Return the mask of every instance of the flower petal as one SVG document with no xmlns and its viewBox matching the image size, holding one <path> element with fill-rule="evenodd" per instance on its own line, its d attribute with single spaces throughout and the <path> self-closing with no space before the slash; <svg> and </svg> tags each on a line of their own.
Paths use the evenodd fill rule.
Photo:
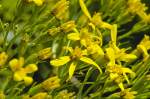
<svg viewBox="0 0 150 99">
<path fill-rule="evenodd" d="M 112 27 L 111 32 L 111 39 L 114 45 L 116 45 L 117 32 L 117 25 L 115 23 Z"/>
<path fill-rule="evenodd" d="M 71 33 L 67 35 L 67 37 L 68 39 L 76 41 L 76 40 L 80 40 L 80 36 L 79 33 Z"/>
<path fill-rule="evenodd" d="M 20 57 L 19 60 L 15 58 L 10 61 L 9 64 L 12 71 L 14 72 L 20 69 L 21 69 L 24 64 L 24 58 L 22 57 Z"/>
<path fill-rule="evenodd" d="M 120 87 L 121 91 L 124 91 L 124 88 L 123 83 L 119 83 L 118 86 Z"/>
<path fill-rule="evenodd" d="M 124 72 L 123 75 L 125 78 L 128 84 L 130 84 L 130 82 L 126 74 Z"/>
<path fill-rule="evenodd" d="M 72 47 L 64 46 L 63 49 L 69 51 L 72 55 L 73 53 L 73 48 Z"/>
<path fill-rule="evenodd" d="M 24 80 L 25 85 L 29 85 L 33 82 L 33 78 L 31 77 L 26 76 L 25 75 Z"/>
<path fill-rule="evenodd" d="M 111 48 L 107 48 L 106 51 L 106 55 L 109 60 L 112 66 L 113 65 L 115 64 L 115 53 L 114 49 L 110 47 Z"/>
<path fill-rule="evenodd" d="M 43 4 L 44 0 L 33 0 L 34 2 L 37 6 L 41 6 Z"/>
<path fill-rule="evenodd" d="M 91 59 L 86 57 L 81 57 L 80 60 L 86 63 L 93 65 L 99 69 L 97 70 L 101 71 L 99 72 L 102 73 L 102 71 L 100 67 Z"/>
<path fill-rule="evenodd" d="M 12 59 L 9 63 L 11 70 L 14 72 L 20 69 L 21 68 L 19 64 L 18 63 L 18 59 Z"/>
<path fill-rule="evenodd" d="M 69 68 L 69 76 L 68 80 L 70 80 L 71 79 L 73 75 L 77 64 L 73 62 L 72 62 Z"/>
<path fill-rule="evenodd" d="M 20 67 L 23 67 L 24 63 L 24 58 L 22 57 L 19 58 L 19 63 Z"/>
<path fill-rule="evenodd" d="M 121 56 L 119 60 L 126 62 L 130 62 L 136 60 L 137 58 L 137 56 L 133 54 L 125 54 Z"/>
<path fill-rule="evenodd" d="M 87 43 L 85 39 L 81 39 L 80 41 L 81 45 L 85 46 L 86 47 L 87 47 Z"/>
<path fill-rule="evenodd" d="M 104 52 L 102 48 L 97 44 L 93 43 L 92 43 L 87 47 L 87 49 L 89 53 L 94 55 L 95 54 L 101 57 L 104 57 Z"/>
<path fill-rule="evenodd" d="M 82 10 L 85 15 L 91 20 L 91 16 L 83 0 L 79 0 L 79 3 Z"/>
<path fill-rule="evenodd" d="M 122 68 L 123 73 L 127 73 L 131 74 L 132 77 L 135 77 L 135 74 L 131 69 L 127 68 Z"/>
<path fill-rule="evenodd" d="M 67 63 L 71 60 L 70 57 L 71 56 L 65 56 L 61 57 L 59 59 L 51 60 L 50 63 L 51 65 L 56 66 L 61 66 Z"/>
<path fill-rule="evenodd" d="M 148 52 L 145 46 L 141 45 L 138 45 L 137 48 L 139 51 L 143 53 L 143 56 L 146 61 L 149 56 Z"/>
<path fill-rule="evenodd" d="M 36 64 L 30 64 L 25 67 L 25 70 L 27 73 L 31 73 L 37 71 L 38 69 Z"/>
</svg>

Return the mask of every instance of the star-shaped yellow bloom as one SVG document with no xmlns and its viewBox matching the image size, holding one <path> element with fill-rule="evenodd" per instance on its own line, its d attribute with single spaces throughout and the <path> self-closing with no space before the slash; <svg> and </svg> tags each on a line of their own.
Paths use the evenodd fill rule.
<svg viewBox="0 0 150 99">
<path fill-rule="evenodd" d="M 125 53 L 126 49 L 119 49 L 121 48 L 117 47 L 116 43 L 117 35 L 117 28 L 116 24 L 114 25 L 113 26 L 111 34 L 111 38 L 110 45 L 107 49 L 106 47 L 106 55 L 109 60 L 109 63 L 107 63 L 113 65 L 117 62 L 124 61 L 125 62 L 129 62 L 133 60 L 137 59 L 137 56 L 133 54 L 129 54 Z"/>
<path fill-rule="evenodd" d="M 30 85 L 33 81 L 32 77 L 27 76 L 28 73 L 32 73 L 38 70 L 37 66 L 34 64 L 29 64 L 23 68 L 24 63 L 24 59 L 25 58 L 21 57 L 18 59 L 12 59 L 9 63 L 11 69 L 14 73 L 13 77 L 15 81 L 20 81 L 24 80 L 24 81 L 26 85 Z"/>
<path fill-rule="evenodd" d="M 130 69 L 122 66 L 120 65 L 114 64 L 116 65 L 109 66 L 108 65 L 107 70 L 109 73 L 110 79 L 116 81 L 114 82 L 118 83 L 118 87 L 119 86 L 121 90 L 124 90 L 124 87 L 122 81 L 123 83 L 123 78 L 125 78 L 125 80 L 129 83 L 130 83 L 128 78 L 126 74 L 130 74 L 132 76 L 130 77 L 135 77 L 135 73 Z"/>
<path fill-rule="evenodd" d="M 100 67 L 98 66 L 100 65 L 98 65 L 91 59 L 85 56 L 87 56 L 87 51 L 86 50 L 82 50 L 78 47 L 74 47 L 76 48 L 74 49 L 71 47 L 65 47 L 65 49 L 69 51 L 71 55 L 69 56 L 63 56 L 57 59 L 51 60 L 50 63 L 52 65 L 58 67 L 63 65 L 71 61 L 70 67 L 69 70 L 69 78 L 67 79 L 71 79 L 74 73 L 75 69 L 77 65 L 77 60 L 79 60 L 91 65 L 93 65 L 97 68 L 99 68 L 97 69 L 101 72 L 99 73 L 102 73 L 102 71 Z"/>
<path fill-rule="evenodd" d="M 87 16 L 91 23 L 90 24 L 92 27 L 95 26 L 93 27 L 97 26 L 101 28 L 105 28 L 110 29 L 112 28 L 112 24 L 111 26 L 109 23 L 102 21 L 102 19 L 100 15 L 100 13 L 95 13 L 92 18 L 91 15 L 88 10 L 83 0 L 79 0 L 79 2 L 81 9 L 86 16 Z M 93 25 L 92 26 L 92 24 L 93 24 Z"/>
</svg>

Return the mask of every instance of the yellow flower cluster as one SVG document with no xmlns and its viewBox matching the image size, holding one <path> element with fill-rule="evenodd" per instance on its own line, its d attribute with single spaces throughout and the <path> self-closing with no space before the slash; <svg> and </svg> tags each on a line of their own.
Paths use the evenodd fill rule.
<svg viewBox="0 0 150 99">
<path fill-rule="evenodd" d="M 94 14 L 92 18 L 87 8 L 83 1 L 84 0 L 79 0 L 80 5 L 82 10 L 85 15 L 89 20 L 89 24 L 92 28 L 94 32 L 95 30 L 96 32 L 97 28 L 105 28 L 110 30 L 111 37 L 111 41 L 109 43 L 109 47 L 105 48 L 105 50 L 106 54 L 101 47 L 102 45 L 102 37 L 100 32 L 99 35 L 101 36 L 98 36 L 94 35 L 89 32 L 88 27 L 82 28 L 79 32 L 75 27 L 73 33 L 69 33 L 67 36 L 68 39 L 74 41 L 78 42 L 79 40 L 80 44 L 84 47 L 80 48 L 77 46 L 73 49 L 72 47 L 64 47 L 64 49 L 70 53 L 69 56 L 64 56 L 60 57 L 57 59 L 51 60 L 50 63 L 52 65 L 58 67 L 70 62 L 69 72 L 69 76 L 68 80 L 71 79 L 75 71 L 78 61 L 79 60 L 91 65 L 97 67 L 101 74 L 102 72 L 102 71 L 98 64 L 93 61 L 93 59 L 89 58 L 88 59 L 88 55 L 98 55 L 105 60 L 109 61 L 107 63 L 106 71 L 108 71 L 110 79 L 116 82 L 122 91 L 126 90 L 125 89 L 123 84 L 124 78 L 129 84 L 129 78 L 128 80 L 127 74 L 130 74 L 132 78 L 133 77 L 135 76 L 135 73 L 130 69 L 126 67 L 122 66 L 122 62 L 128 62 L 136 60 L 139 57 L 133 53 L 131 54 L 126 53 L 126 49 L 121 49 L 117 46 L 116 41 L 117 43 L 117 26 L 116 24 L 112 25 L 106 22 L 102 21 L 102 20 L 99 13 Z"/>
<path fill-rule="evenodd" d="M 129 84 L 129 81 L 127 76 L 126 73 L 128 73 L 132 75 L 133 78 L 135 75 L 135 73 L 131 70 L 128 68 L 124 67 L 121 65 L 121 61 L 128 62 L 132 61 L 137 59 L 137 56 L 133 54 L 129 54 L 125 53 L 125 49 L 121 49 L 117 47 L 116 43 L 117 33 L 117 28 L 116 30 L 117 26 L 115 25 L 113 25 L 115 32 L 114 30 L 111 34 L 111 38 L 110 45 L 107 49 L 106 47 L 106 55 L 109 60 L 108 64 L 107 65 L 108 68 L 106 68 L 107 70 L 110 74 L 110 79 L 116 81 L 114 82 L 118 83 L 118 85 L 123 92 L 124 88 L 122 81 L 123 83 L 123 79 L 124 77 Z"/>
<path fill-rule="evenodd" d="M 37 65 L 35 64 L 29 64 L 23 68 L 24 64 L 24 59 L 25 58 L 21 57 L 18 59 L 12 59 L 9 63 L 11 69 L 14 73 L 13 77 L 15 81 L 20 81 L 24 80 L 24 82 L 26 85 L 30 85 L 33 81 L 32 77 L 27 76 L 28 73 L 32 73 L 38 70 Z"/>
<path fill-rule="evenodd" d="M 105 28 L 110 30 L 111 32 L 111 42 L 110 40 L 109 46 L 110 47 L 106 48 L 106 51 L 105 55 L 108 60 L 107 67 L 106 66 L 106 71 L 110 72 L 109 73 L 110 79 L 116 82 L 122 91 L 124 90 L 124 88 L 123 83 L 124 77 L 129 84 L 129 80 L 126 74 L 127 73 L 131 74 L 132 77 L 135 76 L 135 73 L 130 69 L 126 67 L 123 67 L 121 64 L 122 60 L 124 62 L 129 62 L 137 59 L 137 56 L 133 54 L 128 54 L 124 51 L 126 51 L 126 49 L 119 49 L 121 48 L 117 47 L 116 43 L 117 37 L 117 26 L 116 24 L 112 25 L 107 23 L 101 20 L 103 19 L 100 17 L 100 13 L 95 13 L 92 18 L 90 14 L 87 9 L 86 6 L 83 1 L 84 0 L 79 0 L 80 5 L 83 12 L 88 18 L 90 21 L 90 26 L 92 26 L 93 30 L 95 30 L 95 26 L 99 28 Z M 71 39 L 76 40 L 74 39 L 75 37 L 79 39 L 76 39 L 77 40 L 81 39 L 80 38 L 80 37 L 74 34 L 72 34 L 72 38 L 70 35 L 67 37 Z M 93 46 L 93 48 L 96 48 L 96 46 Z M 101 53 L 104 51 L 102 49 Z M 103 56 L 104 54 L 104 53 L 102 54 Z M 99 50 L 100 52 L 100 47 Z M 91 45 L 93 45 L 92 43 Z M 74 38 L 73 37 L 74 35 Z"/>
</svg>

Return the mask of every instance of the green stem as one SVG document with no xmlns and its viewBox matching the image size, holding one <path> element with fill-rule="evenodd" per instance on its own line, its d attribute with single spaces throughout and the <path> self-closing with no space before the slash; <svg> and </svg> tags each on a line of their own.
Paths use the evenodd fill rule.
<svg viewBox="0 0 150 99">
<path fill-rule="evenodd" d="M 118 37 L 118 40 L 120 40 L 129 36 L 132 34 L 132 31 L 130 31 Z"/>
<path fill-rule="evenodd" d="M 82 96 L 82 92 L 85 84 L 88 79 L 91 75 L 92 71 L 93 72 L 92 68 L 88 68 L 90 69 L 88 70 L 84 80 L 79 89 L 78 96 L 78 97 L 82 97 L 81 94 Z"/>
<path fill-rule="evenodd" d="M 29 95 L 33 95 L 41 91 L 43 91 L 42 85 L 40 84 L 37 85 L 31 88 L 30 89 L 28 92 Z"/>
</svg>

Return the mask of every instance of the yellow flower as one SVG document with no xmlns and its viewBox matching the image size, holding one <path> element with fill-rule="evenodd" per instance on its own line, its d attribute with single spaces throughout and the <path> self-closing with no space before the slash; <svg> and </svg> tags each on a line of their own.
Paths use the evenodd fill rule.
<svg viewBox="0 0 150 99">
<path fill-rule="evenodd" d="M 137 56 L 133 54 L 128 54 L 124 52 L 127 50 L 123 49 L 119 49 L 116 44 L 117 34 L 117 26 L 115 25 L 114 24 L 112 29 L 111 36 L 111 40 L 110 47 L 108 48 L 106 48 L 106 55 L 109 60 L 109 63 L 108 64 L 114 65 L 116 61 L 118 62 L 122 61 L 127 62 L 129 62 L 133 60 L 137 59 Z"/>
<path fill-rule="evenodd" d="M 65 32 L 70 32 L 71 31 L 76 27 L 75 22 L 76 21 L 69 21 L 65 23 L 63 23 L 60 27 L 60 29 L 64 31 Z"/>
<path fill-rule="evenodd" d="M 100 28 L 104 28 L 112 30 L 110 29 L 112 29 L 112 25 L 108 23 L 103 21 L 100 15 L 100 13 L 95 13 L 92 18 L 91 20 L 91 24 L 92 23 L 96 26 Z"/>
<path fill-rule="evenodd" d="M 146 9 L 147 11 L 148 7 L 147 8 L 145 4 L 140 1 L 142 0 L 128 0 L 128 4 L 127 2 L 128 7 L 127 11 L 133 13 L 131 14 L 136 14 L 141 18 L 143 22 L 148 23 L 150 23 L 150 15 L 146 14 Z"/>
<path fill-rule="evenodd" d="M 36 71 L 37 71 L 38 68 L 37 67 L 35 64 L 28 64 L 27 67 L 26 65 L 24 69 L 23 67 L 24 63 L 24 59 L 25 58 L 21 57 L 18 59 L 12 59 L 9 63 L 11 69 L 14 73 L 14 75 L 13 76 L 15 81 L 20 81 L 24 80 L 24 82 L 26 85 L 30 85 L 33 81 L 32 77 L 27 76 L 28 73 L 32 73 Z"/>
<path fill-rule="evenodd" d="M 112 47 L 108 47 L 110 48 L 106 48 L 106 55 L 109 60 L 108 66 L 109 65 L 113 65 L 117 62 L 124 61 L 125 62 L 129 62 L 133 60 L 137 59 L 137 56 L 133 54 L 129 54 L 125 53 L 125 49 L 119 49 L 117 50 Z"/>
<path fill-rule="evenodd" d="M 80 40 L 80 42 L 84 47 L 85 45 L 85 47 L 89 45 L 89 44 L 92 40 L 92 37 L 90 33 L 89 33 L 87 28 L 83 28 L 80 30 L 80 34 L 77 29 L 75 32 L 76 33 L 71 33 L 67 35 L 68 39 L 73 40 L 75 41 Z"/>
<path fill-rule="evenodd" d="M 76 41 L 76 40 L 80 40 L 80 34 L 78 33 L 71 33 L 67 35 L 67 37 L 68 39 Z"/>
<path fill-rule="evenodd" d="M 67 90 L 63 90 L 59 92 L 55 97 L 57 99 L 75 99 L 74 92 L 68 92 Z"/>
<path fill-rule="evenodd" d="M 65 16 L 63 15 L 65 14 L 67 9 L 68 9 L 69 5 L 68 7 L 69 3 L 69 1 L 63 0 L 61 0 L 55 4 L 53 8 L 51 13 L 54 15 L 55 15 L 56 18 L 61 19 L 61 16 Z"/>
<path fill-rule="evenodd" d="M 150 50 L 150 37 L 146 35 L 145 35 L 143 39 L 140 43 L 141 44 L 138 44 L 137 48 L 138 52 L 136 53 L 140 53 L 139 52 L 143 54 L 144 60 L 147 60 L 149 57 L 148 51 Z"/>
<path fill-rule="evenodd" d="M 125 80 L 129 83 L 130 83 L 128 78 L 126 74 L 128 73 L 129 74 L 133 77 L 135 77 L 135 74 L 131 69 L 123 67 L 123 66 L 115 64 L 115 65 L 108 66 L 107 69 L 107 70 L 110 74 L 110 79 L 116 81 L 114 82 L 118 83 L 118 87 L 119 86 L 121 90 L 124 90 L 123 84 L 122 81 L 123 83 L 123 78 L 125 78 Z"/>
<path fill-rule="evenodd" d="M 39 59 L 45 60 L 46 59 L 50 58 L 50 57 L 52 53 L 51 48 L 49 47 L 44 49 L 43 49 L 40 51 L 39 51 L 38 55 Z"/>
<path fill-rule="evenodd" d="M 118 85 L 122 91 L 124 91 L 123 80 L 124 79 L 129 83 L 130 83 L 128 78 L 126 74 L 128 73 L 129 74 L 133 77 L 135 76 L 135 73 L 131 70 L 128 68 L 127 68 L 124 67 L 115 63 L 118 62 L 120 64 L 120 61 L 129 62 L 133 60 L 137 59 L 137 56 L 133 54 L 128 54 L 124 52 L 127 50 L 123 49 L 119 49 L 116 44 L 117 34 L 117 26 L 115 25 L 113 25 L 111 31 L 111 40 L 110 45 L 107 49 L 106 47 L 106 55 L 109 60 L 108 64 L 106 65 L 108 65 L 107 70 L 110 74 L 110 79 L 115 81 Z"/>
<path fill-rule="evenodd" d="M 6 63 L 8 56 L 5 52 L 1 52 L 0 55 L 0 67 L 4 65 Z"/>
<path fill-rule="evenodd" d="M 59 67 L 57 66 L 61 66 L 69 62 L 69 61 L 73 62 L 70 64 L 69 73 L 69 78 L 67 79 L 71 79 L 73 75 L 77 64 L 76 65 L 76 60 L 79 60 L 91 65 L 93 65 L 98 68 L 99 72 L 100 71 L 101 74 L 102 72 L 102 71 L 100 67 L 91 59 L 87 57 L 84 57 L 87 55 L 86 50 L 82 50 L 78 47 L 77 47 L 74 49 L 71 48 L 73 47 L 65 47 L 65 49 L 69 51 L 71 54 L 70 56 L 63 56 L 58 59 L 51 60 L 50 63 L 51 65 Z"/>
<path fill-rule="evenodd" d="M 59 31 L 60 33 L 60 27 L 56 27 L 49 29 L 48 32 L 51 36 L 55 36 Z"/>
<path fill-rule="evenodd" d="M 146 9 L 147 11 L 148 7 L 147 8 L 145 4 L 140 1 L 142 0 L 128 0 L 128 4 L 127 2 L 128 6 L 128 7 L 127 11 L 132 13 L 133 14 L 137 14 L 142 20 L 144 22 L 149 24 L 150 22 L 150 15 L 148 14 L 146 14 Z"/>
<path fill-rule="evenodd" d="M 82 1 L 84 0 L 79 0 L 79 2 L 81 9 L 83 12 L 88 18 L 91 22 L 89 25 L 93 27 L 94 30 L 94 27 L 95 29 L 94 25 L 100 27 L 103 28 L 111 29 L 112 26 L 109 24 L 103 21 L 102 20 L 100 14 L 101 13 L 95 13 L 92 18 L 84 2 Z M 93 25 L 91 24 L 95 24 Z"/>
<path fill-rule="evenodd" d="M 94 55 L 95 54 L 99 55 L 100 57 L 104 57 L 104 52 L 102 48 L 97 44 L 95 43 L 91 43 L 88 47 L 87 45 L 87 50 L 89 53 Z"/>
<path fill-rule="evenodd" d="M 104 53 L 102 49 L 93 39 L 98 39 L 99 42 L 98 43 L 102 44 L 102 37 L 94 36 L 93 36 L 88 32 L 87 28 L 83 28 L 79 34 L 79 32 L 73 33 L 71 33 L 67 35 L 68 39 L 76 41 L 80 41 L 81 45 L 85 46 L 86 47 L 88 52 L 90 53 L 88 54 L 97 54 L 102 57 L 104 56 Z"/>
<path fill-rule="evenodd" d="M 132 89 L 130 88 L 126 89 L 124 91 L 120 92 L 120 96 L 124 98 L 122 99 L 135 99 L 135 94 L 137 94 L 137 92 L 135 91 L 129 91 Z"/>
<path fill-rule="evenodd" d="M 83 12 L 88 18 L 91 22 L 89 25 L 92 26 L 93 30 L 95 27 L 96 26 L 97 26 L 101 28 L 105 28 L 110 29 L 112 28 L 112 24 L 111 26 L 109 23 L 102 21 L 102 19 L 100 15 L 100 13 L 95 13 L 92 18 L 83 0 L 79 0 L 79 2 L 81 9 Z M 93 26 L 93 24 L 94 24 L 94 25 Z"/>
<path fill-rule="evenodd" d="M 28 0 L 29 2 L 33 2 L 32 1 L 38 6 L 44 5 L 43 4 L 45 0 Z"/>
<path fill-rule="evenodd" d="M 55 89 L 59 87 L 60 87 L 60 79 L 56 76 L 52 77 L 51 77 L 46 80 L 45 81 L 41 83 L 43 88 L 48 91 L 51 90 Z"/>
<path fill-rule="evenodd" d="M 132 13 L 135 14 L 137 14 L 141 16 L 143 13 L 143 12 L 147 10 L 147 6 L 146 8 L 145 4 L 142 4 L 141 0 L 128 0 L 127 5 L 128 5 L 128 9 L 127 10 Z"/>
</svg>

